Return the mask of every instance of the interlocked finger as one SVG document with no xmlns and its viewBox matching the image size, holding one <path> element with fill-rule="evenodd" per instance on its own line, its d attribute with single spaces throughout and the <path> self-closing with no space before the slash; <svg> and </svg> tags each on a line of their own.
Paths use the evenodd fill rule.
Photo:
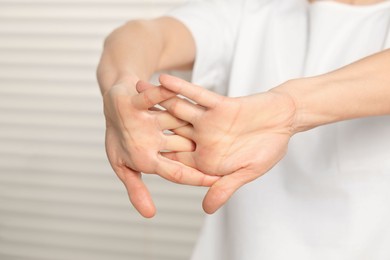
<svg viewBox="0 0 390 260">
<path fill-rule="evenodd" d="M 222 100 L 223 96 L 218 95 L 218 94 L 196 85 L 176 77 L 166 74 L 162 74 L 159 79 L 162 86 L 178 94 L 180 94 L 186 97 L 207 108 L 213 108 Z"/>
<path fill-rule="evenodd" d="M 192 125 L 187 124 L 187 125 L 174 129 L 171 130 L 176 134 L 181 136 L 195 141 L 194 139 L 195 139 L 194 133 L 194 129 Z"/>
<path fill-rule="evenodd" d="M 132 98 L 132 101 L 135 107 L 141 110 L 146 110 L 153 107 L 154 106 L 159 103 L 172 97 L 176 96 L 176 94 L 164 88 L 160 87 L 156 87 L 148 82 L 140 81 L 137 84 L 137 89 L 143 90 L 145 90 Z"/>
<path fill-rule="evenodd" d="M 166 135 L 163 146 L 162 148 L 161 146 L 161 150 L 165 150 L 179 152 L 191 152 L 195 150 L 195 143 L 188 139 L 180 136 L 178 135 Z"/>
<path fill-rule="evenodd" d="M 194 123 L 194 121 L 203 114 L 205 110 L 206 109 L 202 107 L 192 103 L 185 99 L 177 97 L 173 97 L 169 99 L 162 102 L 160 102 L 160 105 L 166 109 L 169 113 L 178 118 L 182 120 L 186 121 L 190 123 Z"/>
<path fill-rule="evenodd" d="M 174 161 L 160 155 L 159 156 L 160 160 L 158 162 L 156 173 L 162 177 L 168 180 L 176 183 L 189 185 L 196 186 L 206 186 L 208 187 L 215 183 L 220 177 L 207 175 L 193 168 L 187 166 L 179 162 Z"/>
<path fill-rule="evenodd" d="M 188 122 L 181 120 L 173 116 L 167 112 L 166 111 L 156 112 L 156 118 L 158 125 L 160 128 L 160 130 L 168 130 L 181 128 L 189 124 L 188 123 Z"/>
<path fill-rule="evenodd" d="M 193 158 L 193 153 L 187 152 L 168 152 L 166 153 L 161 153 L 161 155 L 172 160 L 178 161 L 179 162 L 187 166 L 194 168 L 196 168 L 196 164 Z"/>
</svg>

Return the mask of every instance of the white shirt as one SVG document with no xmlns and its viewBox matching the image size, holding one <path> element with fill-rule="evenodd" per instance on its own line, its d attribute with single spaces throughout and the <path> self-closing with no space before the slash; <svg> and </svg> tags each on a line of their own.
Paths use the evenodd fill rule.
<svg viewBox="0 0 390 260">
<path fill-rule="evenodd" d="M 352 120 L 320 127 L 294 136 L 290 142 L 288 154 L 279 164 L 261 178 L 241 188 L 222 209 L 213 215 L 207 216 L 202 232 L 193 255 L 192 260 L 283 260 L 288 259 L 311 260 L 368 260 L 390 260 L 390 116 Z M 192 2 L 173 11 L 170 15 L 182 21 L 191 31 L 196 43 L 197 53 L 193 76 L 195 83 L 231 96 L 240 96 L 265 91 L 289 79 L 318 75 L 335 69 L 371 54 L 390 47 L 390 0 L 367 6 L 353 6 L 331 1 L 321 1 L 310 4 L 305 0 L 211 0 Z"/>
</svg>

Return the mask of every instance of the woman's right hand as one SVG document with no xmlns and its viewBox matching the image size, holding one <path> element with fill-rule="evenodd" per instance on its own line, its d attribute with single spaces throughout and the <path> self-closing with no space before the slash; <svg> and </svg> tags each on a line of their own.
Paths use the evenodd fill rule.
<svg viewBox="0 0 390 260">
<path fill-rule="evenodd" d="M 108 158 L 113 169 L 126 188 L 131 202 L 143 217 L 153 217 L 156 210 L 149 192 L 141 177 L 141 172 L 151 174 L 157 174 L 166 179 L 176 183 L 200 186 L 210 186 L 220 178 L 213 176 L 208 176 L 179 162 L 171 160 L 161 155 L 163 151 L 178 152 L 194 151 L 195 145 L 192 141 L 177 135 L 164 134 L 164 130 L 170 130 L 185 126 L 187 122 L 179 120 L 164 111 L 150 110 L 154 105 L 170 98 L 176 94 L 157 87 L 154 91 L 161 91 L 158 96 L 162 100 L 147 100 L 148 96 L 131 92 L 135 87 L 130 86 L 131 83 L 122 82 L 110 88 L 103 96 L 104 106 L 104 112 L 106 119 L 106 150 Z"/>
</svg>

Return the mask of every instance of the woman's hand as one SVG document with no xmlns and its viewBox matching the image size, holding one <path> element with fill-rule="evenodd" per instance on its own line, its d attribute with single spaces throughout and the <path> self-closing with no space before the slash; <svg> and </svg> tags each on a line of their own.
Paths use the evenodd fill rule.
<svg viewBox="0 0 390 260">
<path fill-rule="evenodd" d="M 206 175 L 179 162 L 163 157 L 161 151 L 171 151 L 188 152 L 194 150 L 194 143 L 186 138 L 176 135 L 166 135 L 162 131 L 184 126 L 188 124 L 171 116 L 168 112 L 161 111 L 153 111 L 149 110 L 153 105 L 176 95 L 163 89 L 153 98 L 149 100 L 145 94 L 137 94 L 131 93 L 128 83 L 123 82 L 114 86 L 103 95 L 106 123 L 106 151 L 112 167 L 126 187 L 131 201 L 135 208 L 145 217 L 152 217 L 156 210 L 149 192 L 147 188 L 141 179 L 141 173 L 155 173 L 166 179 L 177 183 L 201 186 L 210 186 L 219 178 Z"/>
<path fill-rule="evenodd" d="M 180 79 L 166 75 L 161 75 L 160 82 L 163 86 L 176 94 L 180 94 L 198 103 L 197 105 L 180 98 L 176 97 L 160 103 L 174 116 L 191 124 L 174 130 L 175 133 L 192 140 L 196 143 L 196 150 L 192 152 L 172 153 L 165 154 L 170 158 L 176 160 L 210 175 L 224 176 L 213 184 L 206 195 L 203 204 L 204 210 L 209 213 L 213 213 L 228 200 L 237 189 L 247 183 L 261 176 L 273 167 L 286 153 L 288 142 L 293 133 L 292 127 L 295 113 L 295 105 L 291 97 L 281 92 L 271 91 L 260 94 L 245 97 L 235 98 L 224 97 Z M 162 100 L 157 89 L 162 87 L 153 88 L 146 83 L 142 83 L 137 86 L 137 90 L 142 92 L 149 100 Z"/>
</svg>

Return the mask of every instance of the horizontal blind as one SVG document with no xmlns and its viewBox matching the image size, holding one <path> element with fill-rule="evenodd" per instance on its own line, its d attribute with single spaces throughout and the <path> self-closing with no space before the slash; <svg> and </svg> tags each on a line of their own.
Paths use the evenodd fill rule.
<svg viewBox="0 0 390 260">
<path fill-rule="evenodd" d="M 205 190 L 195 187 L 182 186 L 169 183 L 155 176 L 145 176 L 145 180 L 150 188 L 158 209 L 158 214 L 154 219 L 146 220 L 139 216 L 130 205 L 124 188 L 111 169 L 107 161 L 104 149 L 104 122 L 101 99 L 95 77 L 95 71 L 101 51 L 103 39 L 112 30 L 129 19 L 154 17 L 165 12 L 182 1 L 178 0 L 0 0 L 0 260 L 7 260 L 79 260 L 123 260 L 163 260 L 188 259 L 202 221 L 200 202 Z"/>
</svg>

